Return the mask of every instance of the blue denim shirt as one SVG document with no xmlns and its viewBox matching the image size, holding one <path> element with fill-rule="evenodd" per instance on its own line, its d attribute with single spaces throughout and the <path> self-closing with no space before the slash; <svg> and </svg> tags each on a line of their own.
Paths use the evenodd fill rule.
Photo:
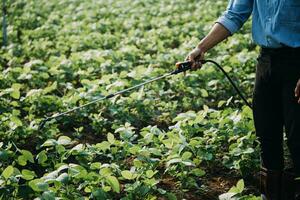
<svg viewBox="0 0 300 200">
<path fill-rule="evenodd" d="M 216 21 L 226 27 L 232 34 L 239 30 L 252 13 L 252 33 L 254 42 L 259 45 L 263 47 L 276 48 L 284 46 L 296 47 L 300 47 L 300 0 L 230 0 L 226 12 Z"/>
</svg>

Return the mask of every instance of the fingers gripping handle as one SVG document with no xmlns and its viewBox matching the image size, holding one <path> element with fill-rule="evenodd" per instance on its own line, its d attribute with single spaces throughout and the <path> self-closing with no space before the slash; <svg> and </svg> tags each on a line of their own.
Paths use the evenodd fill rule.
<svg viewBox="0 0 300 200">
<path fill-rule="evenodd" d="M 186 62 L 182 62 L 176 63 L 177 69 L 172 72 L 172 74 L 176 74 L 187 71 L 193 68 L 192 67 L 193 62 L 191 61 L 184 61 Z M 207 61 L 203 60 L 201 60 L 199 61 L 203 64 Z"/>
</svg>

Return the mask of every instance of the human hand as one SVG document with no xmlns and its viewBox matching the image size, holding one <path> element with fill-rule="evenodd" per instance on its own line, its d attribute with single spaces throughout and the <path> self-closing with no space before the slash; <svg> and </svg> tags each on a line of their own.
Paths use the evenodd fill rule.
<svg viewBox="0 0 300 200">
<path fill-rule="evenodd" d="M 300 79 L 299 79 L 296 85 L 295 92 L 295 96 L 297 99 L 297 101 L 300 105 Z"/>
<path fill-rule="evenodd" d="M 187 61 L 191 61 L 193 63 L 192 66 L 192 70 L 195 70 L 201 68 L 202 64 L 200 61 L 204 59 L 204 55 L 205 53 L 201 48 L 197 47 L 191 51 L 186 58 Z"/>
</svg>

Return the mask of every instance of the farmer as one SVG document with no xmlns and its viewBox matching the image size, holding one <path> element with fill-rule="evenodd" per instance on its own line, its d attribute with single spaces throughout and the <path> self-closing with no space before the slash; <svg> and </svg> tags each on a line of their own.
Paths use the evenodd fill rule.
<svg viewBox="0 0 300 200">
<path fill-rule="evenodd" d="M 263 199 L 274 200 L 291 200 L 296 199 L 297 193 L 300 189 L 296 182 L 295 177 L 300 176 L 300 0 L 230 0 L 227 10 L 216 22 L 206 37 L 202 39 L 195 49 L 190 52 L 187 59 L 193 62 L 193 68 L 196 69 L 201 67 L 199 60 L 204 58 L 205 53 L 219 43 L 239 30 L 252 13 L 252 33 L 254 42 L 261 47 L 261 49 L 256 70 L 256 77 L 253 98 L 253 109 L 254 121 L 257 135 L 261 144 L 261 150 L 262 166 L 260 175 L 261 179 L 261 192 Z M 283 131 L 287 138 L 287 142 L 293 163 L 293 169 L 284 171 L 283 144 Z"/>
</svg>

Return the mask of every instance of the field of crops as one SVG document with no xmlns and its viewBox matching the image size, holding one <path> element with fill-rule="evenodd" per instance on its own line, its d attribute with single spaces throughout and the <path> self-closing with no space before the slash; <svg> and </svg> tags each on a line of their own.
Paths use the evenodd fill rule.
<svg viewBox="0 0 300 200">
<path fill-rule="evenodd" d="M 251 109 L 244 105 L 222 73 L 209 64 L 205 64 L 201 70 L 188 72 L 185 77 L 181 74 L 149 84 L 139 89 L 90 106 L 47 123 L 43 129 L 38 130 L 39 123 L 47 116 L 64 111 L 152 78 L 174 70 L 174 63 L 182 61 L 208 31 L 226 7 L 227 1 L 221 0 L 38 0 L 7 0 L 8 45 L 0 50 L 0 199 L 41 199 L 45 200 L 60 199 L 120 199 L 124 200 L 145 199 L 151 200 L 158 199 L 201 199 L 205 200 L 214 199 L 255 200 L 260 199 L 257 193 L 255 177 L 259 166 L 259 147 L 255 136 Z M 257 51 L 251 40 L 249 21 L 242 30 L 208 53 L 207 57 L 221 63 L 247 97 L 251 101 Z"/>
</svg>

